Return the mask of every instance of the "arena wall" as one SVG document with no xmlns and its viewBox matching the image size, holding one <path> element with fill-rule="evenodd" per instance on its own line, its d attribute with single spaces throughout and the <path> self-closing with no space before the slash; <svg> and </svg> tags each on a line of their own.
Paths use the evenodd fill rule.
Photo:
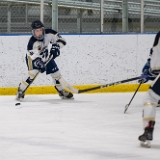
<svg viewBox="0 0 160 160">
<path fill-rule="evenodd" d="M 70 84 L 79 88 L 86 88 L 94 85 L 101 84 L 105 84 L 115 82 L 121 80 L 141 75 L 141 70 L 147 59 L 154 40 L 155 34 L 137 34 L 125 35 L 119 34 L 121 35 L 61 35 L 67 40 L 67 46 L 61 49 L 61 55 L 55 59 L 63 76 Z M 27 67 L 25 61 L 25 55 L 27 51 L 27 45 L 30 35 L 0 35 L 0 53 L 1 57 L 0 68 L 0 95 L 11 94 L 15 94 L 17 89 L 18 85 L 23 77 L 26 77 L 27 71 Z M 56 93 L 52 86 L 53 85 L 52 80 L 50 76 L 43 74 L 39 75 L 30 88 L 27 93 L 37 94 L 50 93 Z M 102 90 L 98 90 L 98 92 L 130 91 L 134 91 L 137 85 L 137 81 L 134 82 L 107 88 Z M 149 84 L 141 86 L 141 91 L 147 91 Z"/>
</svg>

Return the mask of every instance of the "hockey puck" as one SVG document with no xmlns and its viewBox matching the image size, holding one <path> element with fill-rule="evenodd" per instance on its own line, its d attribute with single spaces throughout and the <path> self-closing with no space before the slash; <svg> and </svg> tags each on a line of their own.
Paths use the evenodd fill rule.
<svg viewBox="0 0 160 160">
<path fill-rule="evenodd" d="M 20 103 L 16 103 L 15 106 L 20 105 L 22 104 Z"/>
</svg>

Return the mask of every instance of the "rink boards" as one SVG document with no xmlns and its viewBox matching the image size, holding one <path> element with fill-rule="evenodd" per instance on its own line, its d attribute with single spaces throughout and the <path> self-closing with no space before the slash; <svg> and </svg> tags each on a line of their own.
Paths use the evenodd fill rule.
<svg viewBox="0 0 160 160">
<path fill-rule="evenodd" d="M 122 34 L 118 35 L 61 35 L 66 39 L 67 43 L 65 47 L 61 49 L 61 53 L 60 57 L 56 58 L 55 60 L 60 70 L 62 75 L 71 85 L 79 88 L 80 89 L 88 88 L 95 85 L 112 83 L 118 81 L 138 76 L 141 74 L 142 67 L 143 67 L 147 59 L 154 40 L 155 34 L 131 34 L 125 35 Z M 23 77 L 26 77 L 27 72 L 27 68 L 25 62 L 26 47 L 29 39 L 31 35 L 0 35 L 0 53 L 1 57 L 0 72 L 0 95 L 15 95 L 17 88 Z M 44 74 L 41 74 L 27 91 L 28 94 L 43 94 L 56 93 L 53 84 L 51 77 Z M 129 84 L 117 85 L 113 87 L 108 87 L 104 89 L 93 91 L 96 92 L 127 92 L 134 91 L 137 86 L 137 80 Z M 147 91 L 149 84 L 145 84 L 141 86 L 140 91 Z"/>
<path fill-rule="evenodd" d="M 98 93 L 115 92 L 133 92 L 137 89 L 138 85 L 139 84 L 124 84 L 120 85 L 112 86 L 101 89 L 96 90 L 88 92 L 86 93 Z M 27 90 L 26 94 L 57 94 L 57 92 L 53 86 L 32 86 Z M 0 95 L 15 95 L 17 91 L 17 88 L 13 87 L 15 88 L 0 88 Z M 92 87 L 99 86 L 97 85 L 84 85 L 80 86 L 74 86 L 75 88 L 80 89 L 86 89 Z M 139 91 L 143 92 L 148 90 L 148 89 L 150 85 L 148 84 L 144 84 L 140 87 Z"/>
</svg>

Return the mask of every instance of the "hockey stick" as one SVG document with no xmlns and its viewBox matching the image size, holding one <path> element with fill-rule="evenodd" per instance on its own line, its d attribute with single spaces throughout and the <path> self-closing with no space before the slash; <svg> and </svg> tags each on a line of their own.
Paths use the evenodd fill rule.
<svg viewBox="0 0 160 160">
<path fill-rule="evenodd" d="M 37 72 L 37 73 L 33 79 L 32 81 L 23 92 L 24 94 L 26 91 L 30 86 L 36 78 L 40 72 Z M 48 64 L 53 57 L 53 55 L 45 62 L 45 66 Z"/>
<path fill-rule="evenodd" d="M 130 101 L 125 107 L 124 113 L 126 113 L 126 112 L 130 105 L 133 99 L 138 91 L 140 87 L 143 82 L 144 81 L 141 81 L 138 86 L 138 87 L 135 92 Z"/>
<path fill-rule="evenodd" d="M 90 88 L 82 90 L 78 90 L 79 95 L 81 93 L 82 93 L 95 90 L 107 87 L 112 86 L 119 84 L 120 84 L 133 81 L 136 80 L 146 78 L 146 76 L 145 75 L 141 75 L 141 76 L 136 77 L 124 80 L 115 82 L 108 84 L 102 85 L 95 87 Z"/>
</svg>

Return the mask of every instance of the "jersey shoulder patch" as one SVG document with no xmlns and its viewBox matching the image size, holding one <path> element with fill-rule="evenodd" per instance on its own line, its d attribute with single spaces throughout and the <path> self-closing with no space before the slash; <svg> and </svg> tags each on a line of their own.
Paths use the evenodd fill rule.
<svg viewBox="0 0 160 160">
<path fill-rule="evenodd" d="M 57 33 L 57 32 L 51 29 L 45 29 L 45 34 L 52 34 L 56 35 Z"/>
<path fill-rule="evenodd" d="M 38 40 L 32 36 L 29 41 L 27 46 L 27 50 L 32 50 L 33 48 L 34 43 Z"/>
</svg>

